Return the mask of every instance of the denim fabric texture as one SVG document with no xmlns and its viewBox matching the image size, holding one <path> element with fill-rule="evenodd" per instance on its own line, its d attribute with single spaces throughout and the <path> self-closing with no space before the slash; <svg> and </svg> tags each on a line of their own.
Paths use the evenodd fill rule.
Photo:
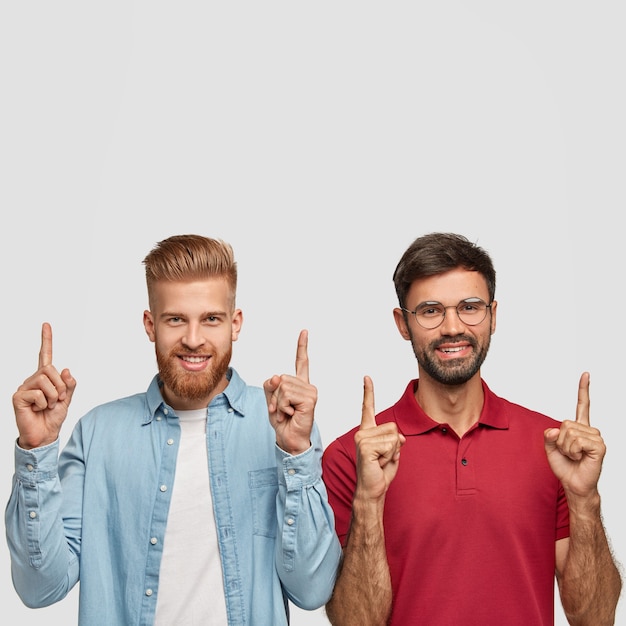
<svg viewBox="0 0 626 626">
<path fill-rule="evenodd" d="M 59 443 L 28 451 L 15 446 L 15 469 L 12 492 L 4 515 L 15 588 L 26 605 L 39 608 L 61 600 L 80 579 L 79 624 L 86 626 L 128 626 L 153 624 L 159 588 L 159 571 L 181 429 L 175 412 L 163 401 L 156 375 L 146 392 L 97 406 L 79 420 L 59 457 Z M 207 408 L 207 443 L 210 479 L 222 566 L 229 626 L 279 626 L 288 624 L 288 600 L 305 610 L 322 607 L 331 595 L 341 551 L 334 529 L 334 518 L 321 477 L 322 442 L 316 424 L 313 429 L 311 448 L 296 457 L 283 452 L 276 444 L 262 388 L 247 386 L 233 368 L 229 369 L 229 385 Z"/>
</svg>

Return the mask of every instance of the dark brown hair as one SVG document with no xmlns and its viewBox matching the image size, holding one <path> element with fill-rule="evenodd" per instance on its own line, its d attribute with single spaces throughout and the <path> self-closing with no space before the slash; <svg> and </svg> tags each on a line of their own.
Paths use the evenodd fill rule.
<svg viewBox="0 0 626 626">
<path fill-rule="evenodd" d="M 400 307 L 406 307 L 406 297 L 412 283 L 418 279 L 438 275 L 460 267 L 470 271 L 477 271 L 484 277 L 488 288 L 490 302 L 494 300 L 496 283 L 496 273 L 490 256 L 483 248 L 471 242 L 465 237 L 460 234 L 435 232 L 416 238 L 402 256 L 393 274 L 393 280 Z"/>
</svg>

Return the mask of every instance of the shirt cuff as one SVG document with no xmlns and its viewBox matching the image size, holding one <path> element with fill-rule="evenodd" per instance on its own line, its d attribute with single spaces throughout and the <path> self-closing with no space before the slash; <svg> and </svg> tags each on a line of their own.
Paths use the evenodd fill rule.
<svg viewBox="0 0 626 626">
<path fill-rule="evenodd" d="M 50 479 L 56 477 L 58 465 L 59 440 L 42 447 L 26 450 L 20 447 L 16 440 L 14 453 L 15 467 L 15 472 L 18 478 L 25 482 L 37 482 Z"/>
<path fill-rule="evenodd" d="M 281 471 L 279 471 L 279 480 L 289 491 L 313 485 L 321 479 L 321 455 L 316 447 L 312 445 L 304 452 L 294 456 L 287 453 L 276 444 L 276 452 L 277 464 Z"/>
</svg>

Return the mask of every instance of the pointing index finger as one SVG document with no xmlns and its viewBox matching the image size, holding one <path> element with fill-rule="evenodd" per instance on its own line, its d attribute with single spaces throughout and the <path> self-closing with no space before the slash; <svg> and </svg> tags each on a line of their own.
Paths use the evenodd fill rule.
<svg viewBox="0 0 626 626">
<path fill-rule="evenodd" d="M 296 377 L 305 380 L 308 384 L 309 380 L 309 370 L 308 347 L 308 330 L 302 330 L 299 335 L 297 349 L 295 365 L 296 373 Z"/>
<path fill-rule="evenodd" d="M 576 422 L 586 425 L 590 424 L 589 412 L 590 402 L 589 390 L 590 380 L 590 375 L 588 372 L 584 372 L 581 376 L 578 391 L 578 397 L 576 411 Z"/>
<path fill-rule="evenodd" d="M 375 413 L 374 394 L 373 382 L 369 376 L 364 376 L 363 394 L 362 415 L 360 429 L 372 428 L 376 427 Z"/>
<path fill-rule="evenodd" d="M 52 364 L 52 330 L 50 324 L 45 322 L 42 324 L 41 339 L 41 346 L 38 361 L 39 368 Z"/>
</svg>

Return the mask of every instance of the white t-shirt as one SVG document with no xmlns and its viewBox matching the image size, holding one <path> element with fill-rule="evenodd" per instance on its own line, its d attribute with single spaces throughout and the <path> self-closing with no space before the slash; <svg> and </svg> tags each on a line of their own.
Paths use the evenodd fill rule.
<svg viewBox="0 0 626 626">
<path fill-rule="evenodd" d="M 160 572 L 155 622 L 155 626 L 227 626 L 226 607 L 221 563 L 210 488 L 206 436 L 207 409 L 190 411 L 177 411 L 181 429 L 181 439 L 179 447 L 172 495 L 166 528 Z"/>
</svg>

